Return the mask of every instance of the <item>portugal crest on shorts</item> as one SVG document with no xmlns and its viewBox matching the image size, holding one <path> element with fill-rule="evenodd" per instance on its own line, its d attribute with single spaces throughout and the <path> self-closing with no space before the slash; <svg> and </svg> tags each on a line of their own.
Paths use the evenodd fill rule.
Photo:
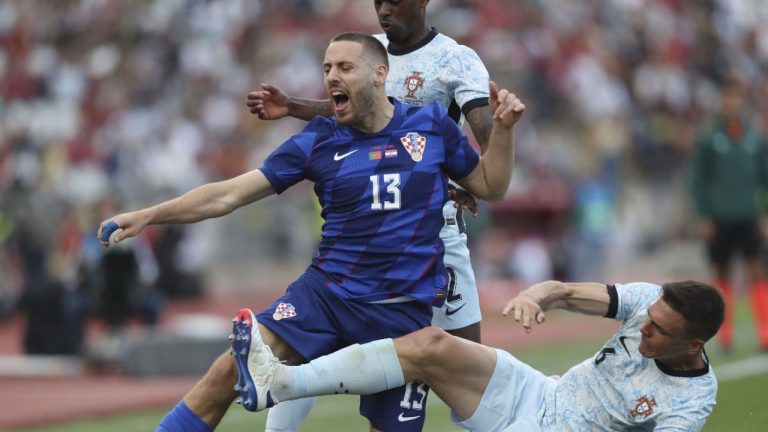
<svg viewBox="0 0 768 432">
<path fill-rule="evenodd" d="M 655 399 L 651 399 L 646 395 L 638 399 L 635 409 L 631 410 L 631 415 L 634 419 L 639 416 L 644 417 L 650 416 L 653 412 L 653 407 L 657 405 Z"/>
<path fill-rule="evenodd" d="M 290 318 L 296 316 L 297 314 L 294 306 L 289 303 L 281 303 L 277 307 L 273 315 L 273 319 L 278 321 L 285 318 Z"/>
<path fill-rule="evenodd" d="M 403 86 L 406 90 L 405 98 L 410 99 L 416 99 L 415 93 L 419 90 L 423 88 L 424 82 L 424 78 L 421 76 L 423 72 L 412 71 L 411 75 L 406 76 L 404 82 Z"/>
<path fill-rule="evenodd" d="M 400 138 L 401 142 L 406 150 L 414 161 L 418 162 L 422 160 L 424 151 L 426 144 L 426 138 L 422 136 L 415 132 L 408 132 L 405 136 Z"/>
</svg>

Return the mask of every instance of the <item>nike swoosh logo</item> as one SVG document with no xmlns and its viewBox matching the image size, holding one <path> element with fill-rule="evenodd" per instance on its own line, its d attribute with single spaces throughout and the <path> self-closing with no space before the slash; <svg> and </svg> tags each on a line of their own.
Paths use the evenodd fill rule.
<svg viewBox="0 0 768 432">
<path fill-rule="evenodd" d="M 464 307 L 466 306 L 466 303 L 461 306 L 455 309 L 451 309 L 447 307 L 445 312 L 447 316 L 450 316 L 456 313 Z"/>
<path fill-rule="evenodd" d="M 620 336 L 619 339 L 620 342 L 623 347 L 629 356 L 631 357 L 631 355 L 625 343 L 625 339 L 627 339 L 627 336 Z"/>
<path fill-rule="evenodd" d="M 404 416 L 405 413 L 401 412 L 398 417 L 398 420 L 401 422 L 405 422 L 413 420 L 420 418 L 420 415 L 414 416 Z"/>
<path fill-rule="evenodd" d="M 339 155 L 337 151 L 335 155 L 334 156 L 334 161 L 339 161 L 345 158 L 358 151 L 358 149 L 356 149 L 343 154 Z"/>
</svg>

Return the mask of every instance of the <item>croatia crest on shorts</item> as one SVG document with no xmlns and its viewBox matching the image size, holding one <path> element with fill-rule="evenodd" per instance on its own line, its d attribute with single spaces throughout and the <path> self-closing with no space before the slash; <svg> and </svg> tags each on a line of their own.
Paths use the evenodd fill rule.
<svg viewBox="0 0 768 432">
<path fill-rule="evenodd" d="M 414 161 L 418 162 L 422 160 L 425 147 L 426 143 L 426 138 L 422 136 L 415 132 L 408 132 L 405 136 L 400 138 L 401 142 L 406 150 Z"/>
<path fill-rule="evenodd" d="M 273 319 L 278 321 L 282 319 L 296 316 L 297 314 L 294 306 L 289 303 L 281 303 L 277 307 L 273 315 Z"/>
</svg>

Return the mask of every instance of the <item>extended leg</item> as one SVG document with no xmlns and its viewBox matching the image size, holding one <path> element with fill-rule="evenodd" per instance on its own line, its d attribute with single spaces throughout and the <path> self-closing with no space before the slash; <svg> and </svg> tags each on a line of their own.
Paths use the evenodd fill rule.
<svg viewBox="0 0 768 432">
<path fill-rule="evenodd" d="M 461 418 L 468 418 L 477 408 L 495 367 L 496 357 L 495 350 L 475 343 L 454 337 L 437 328 L 429 327 L 396 339 L 384 339 L 361 345 L 353 345 L 329 355 L 321 357 L 301 366 L 289 367 L 282 365 L 273 357 L 268 361 L 264 358 L 248 362 L 249 373 L 256 386 L 260 401 L 256 409 L 264 409 L 269 401 L 275 402 L 311 396 L 335 394 L 371 394 L 402 386 L 405 382 L 417 380 L 426 382 Z M 258 339 L 254 336 L 251 350 L 257 350 Z"/>
<path fill-rule="evenodd" d="M 476 409 L 488 384 L 496 364 L 496 353 L 494 349 L 460 338 L 454 337 L 439 329 L 430 327 L 394 340 L 395 347 L 406 381 L 417 380 L 424 381 L 460 417 L 465 419 L 470 417 Z"/>
</svg>

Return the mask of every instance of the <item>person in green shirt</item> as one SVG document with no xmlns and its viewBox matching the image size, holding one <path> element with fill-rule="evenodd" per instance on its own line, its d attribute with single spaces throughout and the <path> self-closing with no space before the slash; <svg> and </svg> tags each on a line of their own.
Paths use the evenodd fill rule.
<svg viewBox="0 0 768 432">
<path fill-rule="evenodd" d="M 720 331 L 719 338 L 722 347 L 728 351 L 733 345 L 732 316 L 733 294 L 731 282 L 732 259 L 736 253 L 741 253 L 747 265 L 751 292 L 751 300 L 757 329 L 758 343 L 762 349 L 768 350 L 768 283 L 760 256 L 762 242 L 768 234 L 768 216 L 766 212 L 766 200 L 768 196 L 768 147 L 765 139 L 757 128 L 750 124 L 746 115 L 747 88 L 741 80 L 731 79 L 722 91 L 720 116 L 711 124 L 703 128 L 698 137 L 692 161 L 691 182 L 693 199 L 701 220 L 700 230 L 707 246 L 709 260 L 715 277 L 715 284 L 722 290 L 727 306 L 726 320 Z"/>
</svg>

